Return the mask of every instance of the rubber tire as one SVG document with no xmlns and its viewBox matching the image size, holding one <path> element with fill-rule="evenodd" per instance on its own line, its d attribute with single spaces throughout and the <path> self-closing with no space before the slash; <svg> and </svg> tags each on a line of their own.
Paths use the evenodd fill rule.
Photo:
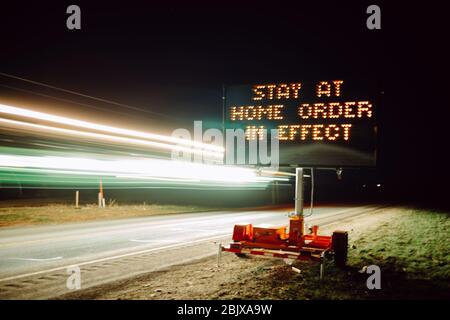
<svg viewBox="0 0 450 320">
<path fill-rule="evenodd" d="M 344 231 L 334 231 L 332 237 L 332 247 L 334 254 L 334 262 L 337 267 L 342 268 L 346 266 L 348 251 L 348 233 Z"/>
<path fill-rule="evenodd" d="M 247 258 L 248 257 L 247 254 L 243 253 L 235 253 L 236 256 L 240 258 Z"/>
</svg>

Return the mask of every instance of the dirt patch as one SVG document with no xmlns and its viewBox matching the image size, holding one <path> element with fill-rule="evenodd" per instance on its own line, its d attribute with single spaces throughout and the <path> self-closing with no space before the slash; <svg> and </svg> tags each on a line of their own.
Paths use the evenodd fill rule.
<svg viewBox="0 0 450 320">
<path fill-rule="evenodd" d="M 134 278 L 84 290 L 61 297 L 65 299 L 406 299 L 450 299 L 450 258 L 448 245 L 449 241 L 450 219 L 447 213 L 432 212 L 401 208 L 391 208 L 378 213 L 369 214 L 330 225 L 323 229 L 321 233 L 330 234 L 335 228 L 349 231 L 350 244 L 348 269 L 342 270 L 335 267 L 332 262 L 327 263 L 325 279 L 320 281 L 318 264 L 305 262 L 293 265 L 301 270 L 300 274 L 296 272 L 282 260 L 257 257 L 239 258 L 231 254 L 223 254 L 219 269 L 214 256 L 189 265 L 176 266 L 164 271 L 151 273 Z M 366 285 L 367 273 L 360 273 L 363 267 L 372 264 L 380 266 L 382 273 L 382 290 L 368 290 Z"/>
</svg>

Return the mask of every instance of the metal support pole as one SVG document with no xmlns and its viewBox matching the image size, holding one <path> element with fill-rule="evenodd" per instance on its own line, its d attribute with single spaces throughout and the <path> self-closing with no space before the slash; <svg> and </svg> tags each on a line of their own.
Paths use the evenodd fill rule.
<svg viewBox="0 0 450 320">
<path fill-rule="evenodd" d="M 278 181 L 275 181 L 275 190 L 276 204 L 278 204 L 280 200 L 279 197 L 279 185 Z"/>
<path fill-rule="evenodd" d="M 226 136 L 225 129 L 225 124 L 226 110 L 225 112 L 226 106 L 226 91 L 225 84 L 223 84 L 222 91 L 222 133 L 224 137 Z"/>
<path fill-rule="evenodd" d="M 278 204 L 279 200 L 279 194 L 278 189 L 279 189 L 277 180 L 272 183 L 272 204 L 274 205 Z"/>
<path fill-rule="evenodd" d="M 304 203 L 303 194 L 303 168 L 296 168 L 296 177 L 295 198 L 295 215 L 300 216 L 304 215 L 303 214 L 303 207 Z"/>
</svg>

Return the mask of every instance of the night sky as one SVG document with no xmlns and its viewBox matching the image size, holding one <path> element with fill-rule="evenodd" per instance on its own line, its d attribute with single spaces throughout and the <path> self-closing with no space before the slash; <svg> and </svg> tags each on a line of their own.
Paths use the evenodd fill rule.
<svg viewBox="0 0 450 320">
<path fill-rule="evenodd" d="M 247 2 L 239 1 L 179 2 L 169 1 L 159 2 L 71 1 L 2 4 L 0 24 L 1 41 L 0 72 L 11 74 L 144 109 L 143 113 L 89 100 L 92 105 L 106 109 L 96 115 L 114 123 L 126 121 L 128 127 L 166 129 L 170 131 L 177 126 L 192 126 L 193 119 L 220 123 L 222 114 L 221 96 L 223 84 L 233 84 L 311 79 L 369 79 L 378 83 L 382 99 L 378 116 L 380 130 L 379 161 L 375 173 L 386 186 L 386 199 L 402 199 L 425 200 L 429 203 L 444 199 L 448 189 L 448 114 L 448 74 L 444 78 L 444 57 L 448 56 L 444 44 L 448 39 L 448 27 L 444 23 L 443 9 L 427 3 L 427 7 L 418 7 L 409 2 L 390 4 L 378 1 L 369 2 L 333 1 L 261 1 Z M 44 98 L 17 89 L 28 90 L 69 100 L 67 95 L 0 76 L 0 92 L 2 97 L 34 101 Z M 67 31 L 65 10 L 69 4 L 79 4 L 82 12 L 82 30 Z M 366 29 L 366 7 L 371 4 L 379 4 L 382 14 L 382 30 Z M 73 104 L 70 108 L 83 115 L 93 108 Z M 70 100 L 88 104 L 84 98 L 70 96 Z M 69 105 L 55 100 L 55 108 Z"/>
</svg>

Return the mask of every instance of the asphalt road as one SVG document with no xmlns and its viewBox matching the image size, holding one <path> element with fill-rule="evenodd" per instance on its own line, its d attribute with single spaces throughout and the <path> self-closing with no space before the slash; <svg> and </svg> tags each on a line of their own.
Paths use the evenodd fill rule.
<svg viewBox="0 0 450 320">
<path fill-rule="evenodd" d="M 229 241 L 233 225 L 237 223 L 250 222 L 256 225 L 285 225 L 288 221 L 287 216 L 289 209 L 267 209 L 247 211 L 231 211 L 178 214 L 152 217 L 58 225 L 20 228 L 11 228 L 0 230 L 0 298 L 46 299 L 69 292 L 66 283 L 69 276 L 68 266 L 78 266 L 81 271 L 83 288 L 167 267 L 171 265 L 203 258 L 216 252 L 217 242 Z M 348 217 L 377 210 L 379 206 L 329 206 L 316 208 L 313 216 L 306 219 L 312 224 L 324 224 Z"/>
</svg>

